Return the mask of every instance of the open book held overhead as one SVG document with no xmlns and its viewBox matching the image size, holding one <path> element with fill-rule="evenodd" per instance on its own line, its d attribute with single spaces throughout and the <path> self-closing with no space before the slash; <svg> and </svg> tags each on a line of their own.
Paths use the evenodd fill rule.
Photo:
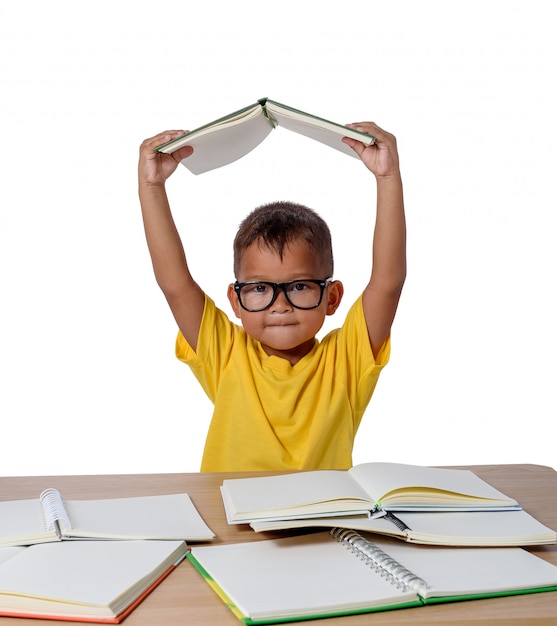
<svg viewBox="0 0 557 626">
<path fill-rule="evenodd" d="M 266 98 L 262 98 L 257 102 L 207 124 L 157 147 L 157 151 L 170 154 L 185 146 L 193 146 L 194 152 L 181 163 L 195 175 L 227 165 L 243 157 L 256 147 L 278 126 L 282 127 L 322 143 L 351 156 L 357 157 L 356 153 L 342 141 L 342 137 L 351 137 L 371 146 L 375 142 L 374 137 L 343 125 L 310 114 Z"/>
</svg>

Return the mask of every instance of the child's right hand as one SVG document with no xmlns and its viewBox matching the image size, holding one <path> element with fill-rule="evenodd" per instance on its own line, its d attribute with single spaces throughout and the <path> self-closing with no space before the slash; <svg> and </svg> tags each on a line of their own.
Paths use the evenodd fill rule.
<svg viewBox="0 0 557 626">
<path fill-rule="evenodd" d="M 186 146 L 171 154 L 166 154 L 155 151 L 156 147 L 184 134 L 189 131 L 177 130 L 165 131 L 143 141 L 140 147 L 140 155 L 138 169 L 139 184 L 154 185 L 163 185 L 167 179 L 176 169 L 181 160 L 189 156 L 194 152 L 192 146 Z"/>
</svg>

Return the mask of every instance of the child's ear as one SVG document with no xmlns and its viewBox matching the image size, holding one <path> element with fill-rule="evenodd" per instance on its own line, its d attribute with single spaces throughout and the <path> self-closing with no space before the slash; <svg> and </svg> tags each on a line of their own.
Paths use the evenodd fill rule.
<svg viewBox="0 0 557 626">
<path fill-rule="evenodd" d="M 237 318 L 240 318 L 240 305 L 237 294 L 234 289 L 234 285 L 232 284 L 228 285 L 227 295 L 233 310 Z"/>
<path fill-rule="evenodd" d="M 328 288 L 328 294 L 327 309 L 326 314 L 331 315 L 335 313 L 339 306 L 341 302 L 344 292 L 344 288 L 342 282 L 336 280 L 331 282 Z"/>
</svg>

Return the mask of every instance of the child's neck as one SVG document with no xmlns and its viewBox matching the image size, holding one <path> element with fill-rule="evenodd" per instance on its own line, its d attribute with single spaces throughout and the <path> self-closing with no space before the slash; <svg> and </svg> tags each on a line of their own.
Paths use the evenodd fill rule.
<svg viewBox="0 0 557 626">
<path fill-rule="evenodd" d="M 315 337 L 300 345 L 288 350 L 275 349 L 266 345 L 262 344 L 262 348 L 268 356 L 275 356 L 287 360 L 291 366 L 295 365 L 312 350 L 315 344 Z"/>
</svg>

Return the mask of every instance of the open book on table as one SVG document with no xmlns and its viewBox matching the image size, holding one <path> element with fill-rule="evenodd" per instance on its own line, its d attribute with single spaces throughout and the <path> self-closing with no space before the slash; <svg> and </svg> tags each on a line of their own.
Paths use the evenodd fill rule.
<svg viewBox="0 0 557 626">
<path fill-rule="evenodd" d="M 351 137 L 371 146 L 375 140 L 373 136 L 307 113 L 264 97 L 256 103 L 227 115 L 157 147 L 157 152 L 172 153 L 185 146 L 193 146 L 194 154 L 181 161 L 192 173 L 198 174 L 221 167 L 239 159 L 247 154 L 263 141 L 275 127 L 279 126 L 310 138 L 355 157 L 356 153 L 349 146 L 342 142 L 342 137 Z"/>
<path fill-rule="evenodd" d="M 37 499 L 4 501 L 0 502 L 0 546 L 25 545 L 71 539 L 148 539 L 202 541 L 213 539 L 214 534 L 204 521 L 186 493 L 177 494 L 94 500 L 64 500 L 57 489 L 46 489 Z"/>
<path fill-rule="evenodd" d="M 34 545 L 29 547 L 0 547 L 0 615 L 6 616 L 94 622 L 117 623 L 124 619 L 175 567 L 185 556 L 188 548 L 184 541 L 77 541 Z"/>
<path fill-rule="evenodd" d="M 260 624 L 409 607 L 418 607 L 426 604 L 557 590 L 557 567 L 521 548 L 444 548 L 411 545 L 384 538 L 371 542 L 355 532 L 335 529 L 330 533 L 321 533 L 238 544 L 193 547 L 188 557 L 212 587 L 242 621 L 249 624 Z"/>
<path fill-rule="evenodd" d="M 444 469 L 393 463 L 368 463 L 355 466 L 348 470 L 320 470 L 262 477 L 223 480 L 221 492 L 229 524 L 261 521 L 368 514 L 382 514 L 386 511 L 492 511 L 521 510 L 520 505 L 484 481 L 469 470 Z"/>
<path fill-rule="evenodd" d="M 557 532 L 544 525 L 524 510 L 504 512 L 400 512 L 395 515 L 389 512 L 380 517 L 356 516 L 253 522 L 250 526 L 257 532 L 312 528 L 330 528 L 337 527 L 369 532 L 394 537 L 412 543 L 451 546 L 521 546 L 551 544 L 557 544 Z"/>
</svg>

